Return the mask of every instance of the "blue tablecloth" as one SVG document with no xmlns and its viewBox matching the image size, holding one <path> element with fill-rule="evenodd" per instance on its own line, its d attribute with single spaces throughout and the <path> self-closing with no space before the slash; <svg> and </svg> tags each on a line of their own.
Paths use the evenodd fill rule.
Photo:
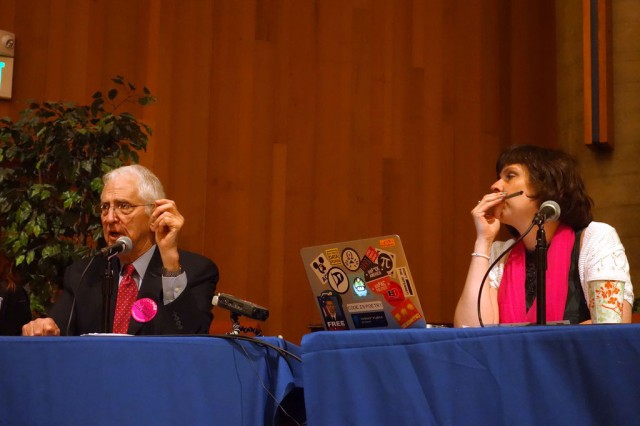
<svg viewBox="0 0 640 426">
<path fill-rule="evenodd" d="M 278 407 L 285 397 L 297 387 L 302 387 L 301 365 L 294 358 L 281 356 L 275 349 L 247 341 L 234 341 L 212 337 L 143 337 L 85 336 L 81 337 L 0 337 L 0 425 L 144 425 L 249 425 L 272 424 L 275 416 L 284 417 Z M 281 339 L 263 338 L 264 342 L 300 355 L 299 348 Z"/>
<path fill-rule="evenodd" d="M 306 411 L 308 425 L 640 425 L 640 325 L 594 325 L 590 326 L 561 326 L 497 327 L 478 329 L 446 329 L 322 332 L 305 335 L 302 342 Z"/>
</svg>

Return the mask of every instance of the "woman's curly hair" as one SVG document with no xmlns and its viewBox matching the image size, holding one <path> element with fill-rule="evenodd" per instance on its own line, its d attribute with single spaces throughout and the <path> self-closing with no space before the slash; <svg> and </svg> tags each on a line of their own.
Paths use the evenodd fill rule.
<svg viewBox="0 0 640 426">
<path fill-rule="evenodd" d="M 528 196 L 541 203 L 545 201 L 552 200 L 558 203 L 561 210 L 560 221 L 576 230 L 586 227 L 593 219 L 591 209 L 594 203 L 587 193 L 584 183 L 580 174 L 577 160 L 563 151 L 528 145 L 517 145 L 509 148 L 501 154 L 496 164 L 496 172 L 499 178 L 502 169 L 508 165 L 517 164 L 526 167 L 529 175 L 529 182 L 535 193 Z"/>
</svg>

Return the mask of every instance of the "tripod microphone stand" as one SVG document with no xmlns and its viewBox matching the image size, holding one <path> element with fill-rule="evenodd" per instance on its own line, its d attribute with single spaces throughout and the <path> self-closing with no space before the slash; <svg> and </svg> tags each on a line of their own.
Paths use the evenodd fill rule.
<svg viewBox="0 0 640 426">
<path fill-rule="evenodd" d="M 226 334 L 233 335 L 238 335 L 241 333 L 254 333 L 258 337 L 263 336 L 262 330 L 258 327 L 257 328 L 253 327 L 246 327 L 242 326 L 239 322 L 239 317 L 240 315 L 234 312 L 231 312 L 230 316 L 232 323 L 232 331 Z"/>
</svg>

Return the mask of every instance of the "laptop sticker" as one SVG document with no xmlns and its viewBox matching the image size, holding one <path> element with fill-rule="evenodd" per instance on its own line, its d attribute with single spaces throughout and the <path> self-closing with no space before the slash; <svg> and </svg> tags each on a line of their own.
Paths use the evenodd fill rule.
<svg viewBox="0 0 640 426">
<path fill-rule="evenodd" d="M 346 293 L 349 289 L 349 281 L 346 274 L 343 270 L 338 267 L 333 267 L 327 272 L 327 277 L 330 287 L 338 293 L 342 294 Z"/>
<path fill-rule="evenodd" d="M 360 267 L 360 259 L 357 251 L 351 248 L 345 248 L 342 252 L 341 256 L 343 265 L 350 271 L 353 272 L 357 271 Z"/>
</svg>

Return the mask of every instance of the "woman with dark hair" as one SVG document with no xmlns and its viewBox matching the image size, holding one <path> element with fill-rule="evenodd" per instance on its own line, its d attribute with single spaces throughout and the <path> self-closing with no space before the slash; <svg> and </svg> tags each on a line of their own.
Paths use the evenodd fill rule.
<svg viewBox="0 0 640 426">
<path fill-rule="evenodd" d="M 466 282 L 455 312 L 454 322 L 456 326 L 479 326 L 478 309 L 478 297 L 482 280 L 488 268 L 515 240 L 495 241 L 503 223 L 516 239 L 526 232 L 543 202 L 554 201 L 560 206 L 561 214 L 559 220 L 545 222 L 544 227 L 548 244 L 546 283 L 546 321 L 567 320 L 571 323 L 590 322 L 588 287 L 589 281 L 612 280 L 624 282 L 623 322 L 630 322 L 634 295 L 625 251 L 614 228 L 606 224 L 593 221 L 591 209 L 593 202 L 587 193 L 575 159 L 562 151 L 527 145 L 511 147 L 502 153 L 496 164 L 497 181 L 491 186 L 491 193 L 485 195 L 471 211 L 477 234 Z M 532 229 L 490 272 L 479 303 L 483 324 L 536 322 L 536 272 L 535 251 L 538 226 L 534 225 Z M 523 191 L 521 196 L 506 197 Z"/>
</svg>

